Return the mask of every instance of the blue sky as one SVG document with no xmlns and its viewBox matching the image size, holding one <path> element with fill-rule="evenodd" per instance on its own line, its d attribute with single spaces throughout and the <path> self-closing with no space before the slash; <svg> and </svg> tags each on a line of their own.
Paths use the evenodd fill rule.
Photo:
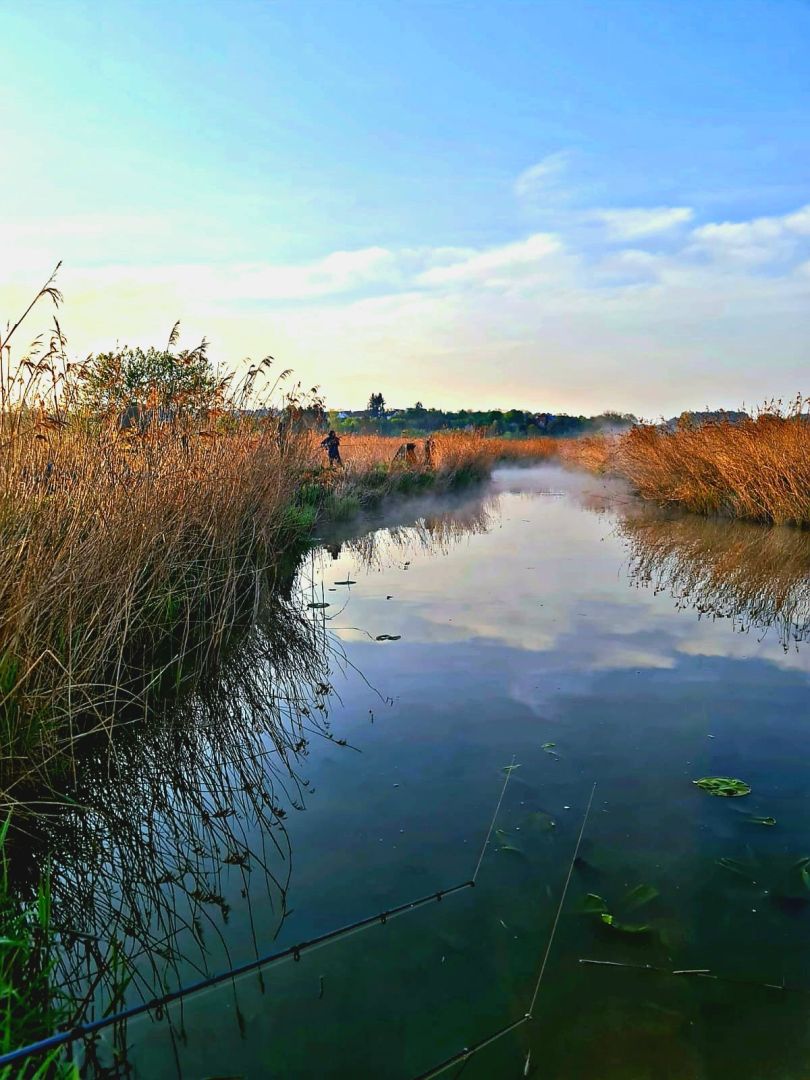
<svg viewBox="0 0 810 1080">
<path fill-rule="evenodd" d="M 188 340 L 209 336 L 216 358 L 229 365 L 270 352 L 338 405 L 360 406 L 374 388 L 393 402 L 534 407 L 588 412 L 611 406 L 653 416 L 708 404 L 732 407 L 807 388 L 810 305 L 810 4 L 788 0 L 768 3 L 490 2 L 375 2 L 69 3 L 7 2 L 0 7 L 3 165 L 0 174 L 0 314 L 5 319 L 60 257 L 65 329 L 77 353 L 123 341 L 160 343 L 177 317 Z"/>
</svg>

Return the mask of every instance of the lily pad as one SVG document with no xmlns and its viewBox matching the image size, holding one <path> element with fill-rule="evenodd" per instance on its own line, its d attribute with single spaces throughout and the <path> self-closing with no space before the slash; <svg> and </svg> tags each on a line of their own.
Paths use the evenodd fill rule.
<svg viewBox="0 0 810 1080">
<path fill-rule="evenodd" d="M 723 797 L 739 797 L 747 795 L 751 792 L 751 787 L 742 780 L 725 777 L 705 777 L 692 782 L 698 787 L 712 795 Z"/>
</svg>

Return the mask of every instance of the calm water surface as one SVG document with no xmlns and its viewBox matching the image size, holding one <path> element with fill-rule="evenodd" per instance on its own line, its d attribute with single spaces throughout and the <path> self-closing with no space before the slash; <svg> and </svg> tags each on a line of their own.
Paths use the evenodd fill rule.
<svg viewBox="0 0 810 1080">
<path fill-rule="evenodd" d="M 529 1008 L 568 874 L 570 878 L 530 1021 L 440 1075 L 486 1078 L 807 1080 L 810 1075 L 810 880 L 801 860 L 810 857 L 810 647 L 810 537 L 803 533 L 663 516 L 600 484 L 548 468 L 499 471 L 489 489 L 453 504 L 399 507 L 397 523 L 326 538 L 302 568 L 302 587 L 314 627 L 325 616 L 331 647 L 325 690 L 307 710 L 315 734 L 287 782 L 273 786 L 273 826 L 244 795 L 260 786 L 267 738 L 236 747 L 250 757 L 253 780 L 229 778 L 215 813 L 229 834 L 219 845 L 216 888 L 198 889 L 184 926 L 172 930 L 183 960 L 161 976 L 169 986 L 236 964 L 470 878 L 512 760 L 511 775 L 475 887 L 290 961 L 194 996 L 159 1021 L 134 1021 L 128 1031 L 135 1077 L 413 1078 L 523 1016 Z M 742 778 L 753 790 L 745 798 L 717 799 L 694 787 L 692 779 L 716 775 Z M 183 789 L 164 794 L 163 814 L 184 803 Z M 152 969 L 144 963 L 140 992 L 148 997 Z M 194 849 L 193 829 L 174 841 Z"/>
</svg>

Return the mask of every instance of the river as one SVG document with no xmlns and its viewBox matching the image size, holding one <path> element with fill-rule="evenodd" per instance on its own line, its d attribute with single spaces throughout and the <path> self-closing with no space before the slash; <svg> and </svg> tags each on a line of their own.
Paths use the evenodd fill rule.
<svg viewBox="0 0 810 1080">
<path fill-rule="evenodd" d="M 125 1034 L 135 1077 L 416 1078 L 494 1035 L 499 1037 L 439 1075 L 588 1080 L 805 1080 L 810 1074 L 810 533 L 662 514 L 605 481 L 544 467 L 499 469 L 486 489 L 440 503 L 402 504 L 385 517 L 326 535 L 303 564 L 286 604 L 292 621 L 264 628 L 205 707 L 153 748 L 142 735 L 125 769 L 132 791 L 100 776 L 91 786 L 99 806 L 62 855 L 62 919 L 75 882 L 71 926 L 122 940 L 136 975 L 124 997 L 130 1003 L 469 881 L 476 884 L 188 998 L 160 1015 L 131 1020 Z M 752 790 L 742 798 L 716 798 L 692 781 L 717 776 L 741 779 Z M 273 741 L 274 723 L 290 733 Z"/>
</svg>

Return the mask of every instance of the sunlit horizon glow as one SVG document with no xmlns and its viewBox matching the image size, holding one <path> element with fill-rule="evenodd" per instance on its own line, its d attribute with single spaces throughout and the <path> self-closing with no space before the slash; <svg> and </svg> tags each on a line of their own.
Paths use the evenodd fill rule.
<svg viewBox="0 0 810 1080">
<path fill-rule="evenodd" d="M 75 356 L 121 344 L 161 345 L 179 318 L 185 345 L 207 337 L 214 360 L 230 367 L 271 354 L 307 386 L 318 384 L 333 408 L 359 408 L 378 389 L 392 405 L 528 409 L 591 414 L 611 408 L 653 418 L 705 407 L 730 409 L 809 391 L 810 293 L 810 82 L 805 61 L 810 38 L 810 8 L 797 4 L 736 4 L 733 19 L 696 3 L 607 6 L 584 2 L 511 5 L 508 21 L 499 5 L 236 3 L 164 11 L 158 4 L 11 4 L 0 15 L 3 39 L 14 44 L 3 63 L 0 116 L 8 136 L 0 186 L 0 319 L 13 321 L 60 258 L 61 322 Z M 16 346 L 24 345 L 51 317 L 43 305 Z"/>
</svg>

